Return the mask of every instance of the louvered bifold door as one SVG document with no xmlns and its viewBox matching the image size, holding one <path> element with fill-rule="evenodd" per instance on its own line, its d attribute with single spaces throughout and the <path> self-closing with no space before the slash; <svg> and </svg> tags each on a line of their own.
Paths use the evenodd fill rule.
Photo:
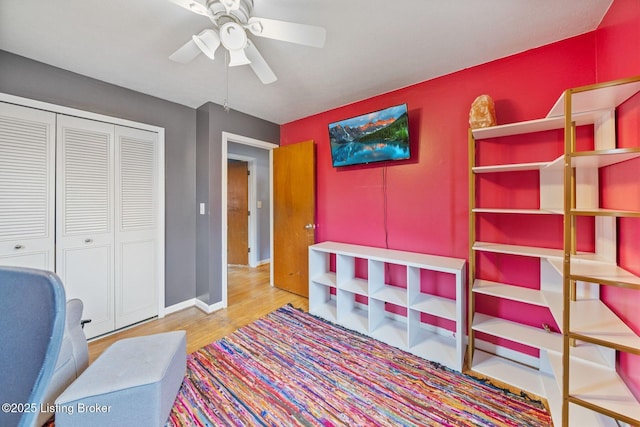
<svg viewBox="0 0 640 427">
<path fill-rule="evenodd" d="M 54 168 L 55 114 L 34 109 L 4 103 L 0 103 L 0 265 L 20 266 L 50 270 L 54 270 Z"/>
<path fill-rule="evenodd" d="M 84 329 L 88 339 L 115 329 L 114 303 L 114 125 L 83 119 L 59 115 L 57 132 L 56 233 L 57 237 L 56 256 L 57 272 L 64 283 L 68 298 L 80 298 L 84 304 L 83 317 L 92 320 Z"/>
<path fill-rule="evenodd" d="M 153 132 L 116 126 L 116 198 L 115 273 L 115 295 L 116 327 L 118 328 L 150 318 L 158 314 L 158 269 L 161 264 L 158 258 L 157 236 L 158 218 L 158 176 L 157 163 L 158 149 L 157 134 Z"/>
</svg>

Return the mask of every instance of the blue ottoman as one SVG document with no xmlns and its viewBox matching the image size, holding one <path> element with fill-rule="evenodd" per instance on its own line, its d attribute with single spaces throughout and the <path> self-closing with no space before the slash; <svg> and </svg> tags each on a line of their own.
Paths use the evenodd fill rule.
<svg viewBox="0 0 640 427">
<path fill-rule="evenodd" d="M 78 426 L 134 426 L 138 427 L 151 426 L 157 427 L 165 424 L 186 372 L 186 334 L 183 330 L 146 336 L 124 339 L 113 344 L 70 385 L 55 401 L 55 427 Z"/>
</svg>

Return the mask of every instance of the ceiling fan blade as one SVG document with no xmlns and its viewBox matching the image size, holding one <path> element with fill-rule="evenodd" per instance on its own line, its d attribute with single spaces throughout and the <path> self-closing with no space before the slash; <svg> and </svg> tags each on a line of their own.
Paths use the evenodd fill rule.
<svg viewBox="0 0 640 427">
<path fill-rule="evenodd" d="M 274 82 L 278 79 L 275 74 L 261 55 L 253 43 L 248 39 L 247 44 L 245 51 L 247 57 L 250 61 L 250 65 L 253 70 L 260 80 L 265 84 L 269 84 Z"/>
<path fill-rule="evenodd" d="M 190 11 L 202 15 L 207 16 L 208 14 L 207 8 L 203 1 L 197 0 L 169 0 L 169 1 Z"/>
<path fill-rule="evenodd" d="M 259 18 L 253 17 L 248 20 L 246 27 L 253 34 L 257 36 L 310 46 L 315 47 L 323 47 L 326 39 L 326 30 L 321 27 L 303 24 L 293 23 L 265 18 Z"/>
<path fill-rule="evenodd" d="M 170 60 L 181 63 L 186 63 L 190 62 L 196 58 L 201 52 L 201 51 L 193 40 L 190 40 L 182 46 L 171 55 L 169 57 Z"/>
</svg>

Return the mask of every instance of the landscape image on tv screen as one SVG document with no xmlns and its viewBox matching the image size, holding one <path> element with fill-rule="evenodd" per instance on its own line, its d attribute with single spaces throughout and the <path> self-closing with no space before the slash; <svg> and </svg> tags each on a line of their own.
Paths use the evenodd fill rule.
<svg viewBox="0 0 640 427">
<path fill-rule="evenodd" d="M 410 157 L 407 106 L 403 104 L 329 124 L 329 134 L 333 167 L 352 165 L 382 161 L 407 159 Z"/>
</svg>

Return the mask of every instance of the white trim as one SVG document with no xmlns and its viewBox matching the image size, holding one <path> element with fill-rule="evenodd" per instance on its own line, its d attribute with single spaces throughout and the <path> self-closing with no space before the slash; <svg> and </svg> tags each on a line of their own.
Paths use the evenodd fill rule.
<svg viewBox="0 0 640 427">
<path fill-rule="evenodd" d="M 165 270 L 166 266 L 165 241 L 165 213 L 166 209 L 165 200 L 165 128 L 157 128 L 158 138 L 158 192 L 157 197 L 159 209 L 157 213 L 158 222 L 156 239 L 158 239 L 158 261 L 156 274 L 158 278 L 158 318 L 163 318 L 166 313 L 165 306 L 166 302 L 165 287 Z"/>
<path fill-rule="evenodd" d="M 211 305 L 208 305 L 204 302 L 196 298 L 195 301 L 195 306 L 206 314 L 210 314 L 221 309 L 225 308 L 226 306 L 223 302 L 219 302 Z"/>
<path fill-rule="evenodd" d="M 270 258 L 266 258 L 268 259 L 261 260 L 256 263 L 256 267 L 266 264 L 270 263 L 271 259 Z"/>
<path fill-rule="evenodd" d="M 273 198 L 274 192 L 274 187 L 273 183 L 274 179 L 273 168 L 273 150 L 269 150 L 269 178 L 270 186 L 269 190 L 270 198 L 270 256 L 273 261 L 274 258 L 274 202 Z M 272 262 L 270 270 L 270 286 L 274 288 L 274 267 Z"/>
<path fill-rule="evenodd" d="M 158 187 L 158 196 L 159 208 L 157 213 L 158 217 L 157 237 L 158 241 L 158 259 L 161 260 L 157 268 L 158 286 L 158 318 L 165 317 L 165 268 L 166 264 L 165 253 L 165 129 L 161 127 L 105 115 L 35 100 L 12 95 L 0 92 L 0 102 L 4 102 L 65 115 L 98 121 L 117 125 L 145 130 L 157 133 L 158 139 Z"/>
<path fill-rule="evenodd" d="M 271 210 L 270 219 L 271 226 L 270 243 L 271 250 L 273 250 L 273 197 L 272 174 L 272 150 L 279 145 L 243 136 L 226 132 L 222 132 L 221 155 L 221 235 L 226 237 L 221 239 L 222 243 L 221 254 L 221 267 L 222 275 L 221 279 L 222 293 L 221 309 L 228 307 L 228 296 L 227 257 L 227 240 L 226 238 L 228 229 L 227 218 L 227 173 L 228 143 L 231 142 L 268 150 L 269 154 L 270 186 L 270 194 L 269 194 Z M 273 268 L 271 268 L 271 285 L 273 285 Z"/>
<path fill-rule="evenodd" d="M 256 190 L 257 186 L 256 165 L 256 158 L 232 153 L 228 153 L 227 159 L 239 160 L 247 163 L 249 172 L 248 185 L 248 208 L 249 212 L 248 219 L 248 244 L 249 250 L 248 263 L 250 267 L 257 267 L 257 205 L 256 201 L 257 199 Z"/>
<path fill-rule="evenodd" d="M 149 318 L 121 328 L 110 331 L 101 335 L 96 336 L 91 338 L 87 338 L 87 343 L 91 343 L 102 339 L 128 330 L 144 324 L 149 323 L 158 319 L 155 315 L 154 317 Z"/>
<path fill-rule="evenodd" d="M 163 129 L 163 138 L 164 136 L 164 128 L 111 116 L 91 112 L 63 106 L 26 98 L 16 96 L 4 93 L 0 93 L 0 101 L 23 106 L 61 114 L 119 125 L 129 127 L 157 132 Z"/>
<path fill-rule="evenodd" d="M 194 307 L 196 304 L 196 298 L 191 298 L 193 299 L 186 300 L 181 302 L 165 308 L 164 310 L 164 314 L 167 315 L 183 310 L 187 308 Z"/>
</svg>

